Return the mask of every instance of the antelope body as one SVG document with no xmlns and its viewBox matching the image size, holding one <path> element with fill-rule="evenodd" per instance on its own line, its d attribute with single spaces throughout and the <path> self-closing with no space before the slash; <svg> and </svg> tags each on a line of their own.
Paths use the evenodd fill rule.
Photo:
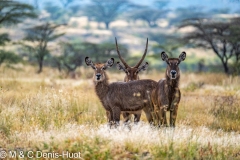
<svg viewBox="0 0 240 160">
<path fill-rule="evenodd" d="M 124 71 L 126 74 L 124 78 L 124 82 L 134 81 L 135 80 L 139 80 L 139 75 L 138 77 L 139 72 L 146 70 L 148 66 L 148 62 L 147 61 L 144 65 L 140 66 L 146 55 L 148 46 L 148 38 L 147 40 L 144 54 L 143 55 L 139 62 L 133 67 L 129 66 L 126 62 L 122 57 L 119 50 L 117 42 L 117 39 L 115 38 L 116 47 L 119 58 L 123 64 L 123 65 L 119 62 L 117 62 L 117 68 L 120 70 Z M 124 121 L 126 122 L 130 120 L 130 112 L 122 112 L 123 118 L 125 119 Z M 141 111 L 139 112 L 134 114 L 134 122 L 138 122 L 140 119 L 141 115 Z M 149 111 L 144 110 L 147 112 Z"/>
<path fill-rule="evenodd" d="M 108 118 L 111 125 L 113 122 L 118 125 L 120 120 L 120 115 L 122 111 L 126 112 L 125 111 L 133 113 L 138 113 L 143 109 L 147 110 L 151 103 L 150 94 L 157 84 L 157 82 L 150 80 L 146 80 L 132 81 L 127 83 L 123 82 L 117 82 L 109 84 L 107 76 L 105 72 L 106 69 L 114 64 L 114 59 L 112 58 L 108 60 L 105 64 L 101 63 L 94 64 L 87 56 L 85 59 L 86 64 L 94 69 L 95 73 L 94 72 L 93 80 L 95 84 L 95 91 L 101 102 L 108 114 Z M 152 120 L 151 114 L 150 110 L 146 115 L 149 122 Z"/>
<path fill-rule="evenodd" d="M 175 123 L 177 115 L 178 105 L 180 101 L 181 97 L 181 93 L 179 87 L 180 74 L 180 70 L 178 66 L 182 60 L 183 61 L 184 61 L 186 57 L 186 53 L 182 52 L 179 57 L 180 58 L 168 58 L 167 54 L 164 52 L 162 52 L 161 55 L 162 60 L 167 62 L 167 66 L 165 74 L 165 79 L 161 79 L 158 83 L 156 87 L 157 88 L 153 90 L 152 95 L 152 101 L 154 106 L 154 110 L 156 114 L 156 117 L 155 117 L 158 121 L 158 125 L 160 126 L 162 125 L 167 126 L 166 111 L 170 111 L 170 126 L 175 127 Z"/>
</svg>

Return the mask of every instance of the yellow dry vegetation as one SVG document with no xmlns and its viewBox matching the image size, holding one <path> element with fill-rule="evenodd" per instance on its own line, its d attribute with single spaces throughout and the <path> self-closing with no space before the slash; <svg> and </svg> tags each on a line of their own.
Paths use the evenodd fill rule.
<svg viewBox="0 0 240 160">
<path fill-rule="evenodd" d="M 155 128 L 148 125 L 144 113 L 142 116 L 141 121 L 137 126 L 132 123 L 127 126 L 122 125 L 116 129 L 110 129 L 107 125 L 106 114 L 99 100 L 96 96 L 94 90 L 94 86 L 90 77 L 94 71 L 82 68 L 77 71 L 81 72 L 80 77 L 76 79 L 64 79 L 58 71 L 50 68 L 44 68 L 44 72 L 39 75 L 35 73 L 36 68 L 28 66 L 21 66 L 16 70 L 5 67 L 0 67 L 0 146 L 5 149 L 13 149 L 31 150 L 35 151 L 39 150 L 61 152 L 65 150 L 72 152 L 80 152 L 83 159 L 154 159 L 158 158 L 167 159 L 238 159 L 240 150 L 240 135 L 240 77 L 235 77 L 227 76 L 223 74 L 207 73 L 195 74 L 197 73 L 182 73 L 180 83 L 182 95 L 175 129 L 167 128 Z M 153 71 L 146 74 L 140 74 L 141 79 L 148 78 L 156 80 L 163 78 L 164 74 L 157 71 Z M 125 77 L 123 73 L 110 71 L 108 74 L 111 81 L 120 81 Z"/>
</svg>

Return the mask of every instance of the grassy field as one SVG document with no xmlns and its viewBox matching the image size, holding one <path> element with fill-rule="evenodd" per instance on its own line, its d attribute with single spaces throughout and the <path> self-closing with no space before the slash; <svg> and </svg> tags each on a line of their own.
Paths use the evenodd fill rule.
<svg viewBox="0 0 240 160">
<path fill-rule="evenodd" d="M 0 148 L 8 151 L 13 150 L 34 151 L 51 152 L 60 153 L 64 151 L 68 151 L 72 153 L 81 152 L 81 159 L 240 159 L 240 77 L 229 77 L 225 75 L 209 73 L 205 74 L 186 73 L 182 73 L 181 82 L 182 99 L 180 103 L 176 125 L 176 129 L 166 128 L 154 128 L 149 126 L 143 113 L 141 121 L 137 126 L 132 123 L 128 126 L 122 125 L 116 129 L 108 129 L 105 112 L 94 92 L 94 87 L 91 78 L 92 70 L 84 69 L 80 69 L 82 77 L 75 79 L 63 79 L 61 75 L 55 70 L 45 68 L 43 73 L 39 75 L 35 74 L 36 69 L 31 67 L 19 67 L 15 70 L 4 67 L 0 67 Z M 148 78 L 156 80 L 163 78 L 164 74 L 157 71 L 153 71 L 146 74 L 140 75 L 141 79 Z M 119 72 L 115 73 L 107 72 L 111 81 L 121 81 L 125 75 Z"/>
</svg>

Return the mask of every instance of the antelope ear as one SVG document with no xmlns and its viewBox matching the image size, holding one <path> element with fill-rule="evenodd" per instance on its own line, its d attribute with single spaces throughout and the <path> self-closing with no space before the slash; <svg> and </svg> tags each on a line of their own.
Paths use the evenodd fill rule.
<svg viewBox="0 0 240 160">
<path fill-rule="evenodd" d="M 186 52 L 183 51 L 179 56 L 179 61 L 184 61 L 186 57 Z"/>
<path fill-rule="evenodd" d="M 108 60 L 105 64 L 106 67 L 112 67 L 112 66 L 114 63 L 114 58 L 112 58 L 108 59 Z"/>
<path fill-rule="evenodd" d="M 95 68 L 95 67 L 92 61 L 89 57 L 85 57 L 85 62 L 87 66 L 91 66 L 94 70 Z"/>
<path fill-rule="evenodd" d="M 120 62 L 117 62 L 117 69 L 119 70 L 123 70 L 125 73 L 126 69 L 123 65 L 122 66 Z"/>
<path fill-rule="evenodd" d="M 168 60 L 168 55 L 163 51 L 161 54 L 161 56 L 162 60 L 167 62 Z"/>
<path fill-rule="evenodd" d="M 147 69 L 149 65 L 147 61 L 146 63 L 138 68 L 137 72 L 140 73 L 138 72 L 143 71 L 147 70 Z"/>
</svg>

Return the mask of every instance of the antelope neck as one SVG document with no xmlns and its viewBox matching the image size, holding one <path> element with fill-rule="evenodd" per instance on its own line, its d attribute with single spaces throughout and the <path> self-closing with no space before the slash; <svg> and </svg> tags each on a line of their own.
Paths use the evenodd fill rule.
<svg viewBox="0 0 240 160">
<path fill-rule="evenodd" d="M 109 88 L 109 84 L 107 75 L 105 73 L 105 79 L 103 81 L 99 81 L 99 82 L 94 81 L 95 85 L 95 90 L 97 95 L 101 100 L 107 93 Z"/>
<path fill-rule="evenodd" d="M 180 77 L 180 75 L 175 79 L 170 79 L 167 75 L 166 73 L 165 75 L 166 81 L 168 88 L 169 95 L 173 95 L 178 89 Z"/>
<path fill-rule="evenodd" d="M 168 86 L 172 87 L 170 88 L 174 88 L 178 87 L 179 83 L 180 76 L 179 76 L 175 79 L 170 79 L 167 75 L 166 78 Z"/>
</svg>

